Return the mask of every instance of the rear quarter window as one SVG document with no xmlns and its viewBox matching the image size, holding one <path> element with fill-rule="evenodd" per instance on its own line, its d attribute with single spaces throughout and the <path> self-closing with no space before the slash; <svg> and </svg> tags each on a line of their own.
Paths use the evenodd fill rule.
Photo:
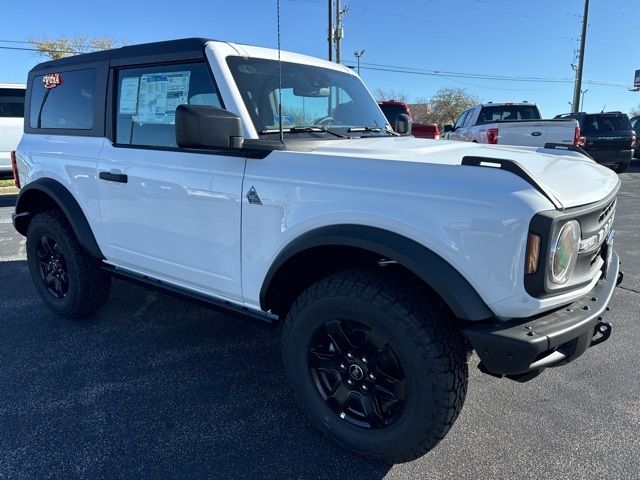
<svg viewBox="0 0 640 480">
<path fill-rule="evenodd" d="M 29 117 L 30 128 L 48 129 L 92 130 L 94 121 L 94 108 L 96 88 L 96 69 L 80 69 L 82 70 L 66 71 L 59 74 L 60 79 L 58 84 L 49 88 L 45 84 L 45 75 L 38 75 L 33 78 L 30 95 L 31 99 Z"/>
<path fill-rule="evenodd" d="M 9 88 L 0 88 L 0 118 L 20 118 L 24 117 L 25 89 Z"/>
</svg>

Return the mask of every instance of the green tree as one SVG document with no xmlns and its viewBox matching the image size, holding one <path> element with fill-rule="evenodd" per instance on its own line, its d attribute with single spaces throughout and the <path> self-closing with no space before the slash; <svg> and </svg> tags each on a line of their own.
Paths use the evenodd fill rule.
<svg viewBox="0 0 640 480">
<path fill-rule="evenodd" d="M 46 56 L 52 59 L 57 59 L 79 54 L 120 47 L 125 44 L 110 37 L 106 36 L 84 37 L 86 36 L 62 36 L 56 39 L 30 39 L 29 43 L 35 47 L 40 55 Z"/>
</svg>

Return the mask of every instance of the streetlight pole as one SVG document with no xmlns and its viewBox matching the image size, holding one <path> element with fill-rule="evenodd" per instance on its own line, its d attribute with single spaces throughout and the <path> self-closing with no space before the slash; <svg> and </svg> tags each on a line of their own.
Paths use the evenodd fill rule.
<svg viewBox="0 0 640 480">
<path fill-rule="evenodd" d="M 580 111 L 584 111 L 584 97 L 585 95 L 588 91 L 588 89 L 586 89 L 581 91 L 582 97 Z"/>
<path fill-rule="evenodd" d="M 582 31 L 580 41 L 580 47 L 574 90 L 572 110 L 573 113 L 577 113 L 580 106 L 580 97 L 582 84 L 583 69 L 588 19 L 589 3 L 590 0 L 585 0 L 584 11 L 582 22 Z"/>
<path fill-rule="evenodd" d="M 362 51 L 355 51 L 354 54 L 356 56 L 357 60 L 357 72 L 359 76 L 360 74 L 360 59 L 365 52 L 365 50 L 360 50 Z"/>
</svg>

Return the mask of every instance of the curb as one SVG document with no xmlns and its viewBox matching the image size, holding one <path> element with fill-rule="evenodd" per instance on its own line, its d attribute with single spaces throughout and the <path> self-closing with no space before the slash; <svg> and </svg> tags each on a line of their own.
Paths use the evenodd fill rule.
<svg viewBox="0 0 640 480">
<path fill-rule="evenodd" d="M 19 189 L 15 187 L 0 187 L 0 195 L 15 195 L 19 193 Z"/>
</svg>

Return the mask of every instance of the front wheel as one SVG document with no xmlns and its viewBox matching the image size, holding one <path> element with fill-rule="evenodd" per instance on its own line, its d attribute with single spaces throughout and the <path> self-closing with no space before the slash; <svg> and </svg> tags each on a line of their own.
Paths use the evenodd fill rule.
<svg viewBox="0 0 640 480">
<path fill-rule="evenodd" d="M 388 462 L 402 462 L 418 458 L 431 449 L 446 435 L 460 412 L 466 395 L 468 375 L 466 349 L 462 336 L 448 324 L 450 313 L 436 296 L 412 282 L 373 270 L 359 269 L 339 273 L 324 279 L 313 285 L 298 298 L 286 319 L 283 335 L 283 353 L 285 365 L 295 394 L 312 421 L 327 435 L 344 447 L 357 453 Z"/>
</svg>

